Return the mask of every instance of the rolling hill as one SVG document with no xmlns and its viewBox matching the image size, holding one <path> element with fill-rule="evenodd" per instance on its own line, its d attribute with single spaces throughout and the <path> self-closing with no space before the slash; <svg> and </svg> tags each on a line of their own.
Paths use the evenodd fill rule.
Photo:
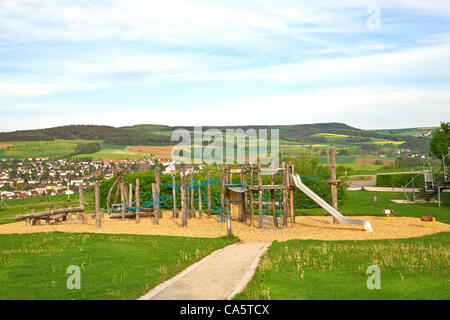
<svg viewBox="0 0 450 320">
<path fill-rule="evenodd" d="M 57 157 L 72 154 L 76 144 L 94 142 L 99 143 L 101 150 L 91 155 L 93 158 L 141 157 L 145 155 L 133 146 L 147 146 L 147 149 L 140 148 L 144 151 L 154 146 L 170 146 L 175 144 L 171 139 L 172 130 L 181 128 L 193 131 L 194 127 L 176 127 L 152 124 L 141 124 L 133 126 L 119 128 L 108 126 L 86 125 L 74 125 L 35 130 L 25 130 L 0 133 L 0 157 L 22 158 L 29 157 L 50 156 Z M 281 152 L 285 154 L 297 155 L 303 146 L 311 146 L 317 154 L 323 155 L 330 145 L 336 146 L 341 156 L 370 155 L 381 153 L 394 156 L 394 151 L 400 148 L 422 153 L 428 152 L 429 136 L 417 136 L 418 133 L 430 131 L 432 128 L 420 128 L 377 130 L 363 130 L 341 123 L 318 123 L 316 124 L 306 124 L 273 126 L 261 125 L 249 126 L 213 127 L 223 132 L 227 129 L 279 129 L 280 137 Z M 205 126 L 203 130 L 213 128 Z"/>
</svg>

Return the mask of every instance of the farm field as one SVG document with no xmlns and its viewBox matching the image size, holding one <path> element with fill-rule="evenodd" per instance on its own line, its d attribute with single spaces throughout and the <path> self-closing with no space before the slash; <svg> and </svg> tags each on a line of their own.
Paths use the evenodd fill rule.
<svg viewBox="0 0 450 320">
<path fill-rule="evenodd" d="M 441 299 L 446 300 L 450 299 L 449 283 L 450 273 L 450 232 L 446 232 L 417 238 L 389 240 L 341 241 L 292 240 L 285 242 L 274 242 L 266 254 L 262 257 L 256 273 L 243 292 L 237 295 L 235 299 L 275 300 L 280 299 L 296 300 L 305 299 Z M 367 268 L 372 265 L 380 267 L 380 290 L 368 290 L 367 285 L 368 275 Z"/>
<path fill-rule="evenodd" d="M 6 158 L 19 159 L 43 157 L 65 157 L 73 153 L 77 144 L 82 143 L 97 142 L 99 141 L 85 140 L 60 140 L 59 139 L 52 141 L 22 141 L 3 143 L 0 142 L 0 145 L 10 145 L 5 148 L 0 148 L 0 157 Z"/>
<path fill-rule="evenodd" d="M 100 142 L 101 150 L 97 152 L 90 154 L 81 154 L 76 156 L 80 158 L 83 157 L 88 157 L 96 160 L 109 159 L 134 159 L 145 158 L 149 157 L 149 154 L 136 152 L 129 150 L 127 146 L 121 146 L 108 144 L 104 142 Z"/>
<path fill-rule="evenodd" d="M 7 149 L 7 148 L 12 146 L 12 144 L 0 144 L 0 150 L 3 150 Z"/>
<path fill-rule="evenodd" d="M 174 146 L 128 146 L 126 150 L 129 152 L 131 152 L 139 154 L 153 155 L 157 158 L 171 158 Z"/>
<path fill-rule="evenodd" d="M 111 300 L 136 299 L 160 283 L 170 278 L 190 265 L 214 251 L 237 241 L 233 236 L 214 239 L 132 235 L 83 234 L 52 232 L 48 233 L 0 235 L 0 300 L 17 299 L 43 299 L 47 300 L 72 299 L 106 299 Z M 70 265 L 80 266 L 81 271 L 81 290 L 69 290 L 66 285 L 69 275 L 65 272 Z"/>
</svg>

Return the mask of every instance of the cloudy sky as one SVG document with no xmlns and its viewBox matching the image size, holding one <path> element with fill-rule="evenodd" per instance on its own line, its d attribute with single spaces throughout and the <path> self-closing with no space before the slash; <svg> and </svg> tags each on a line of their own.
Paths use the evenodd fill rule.
<svg viewBox="0 0 450 320">
<path fill-rule="evenodd" d="M 382 1 L 346 0 L 337 1 L 263 0 L 254 1 L 138 0 L 0 0 L 0 131 L 48 127 L 70 124 L 102 124 L 118 126 L 146 123 L 186 125 L 296 124 L 324 122 L 342 122 L 363 129 L 431 126 L 450 119 L 450 0 L 394 0 Z"/>
</svg>

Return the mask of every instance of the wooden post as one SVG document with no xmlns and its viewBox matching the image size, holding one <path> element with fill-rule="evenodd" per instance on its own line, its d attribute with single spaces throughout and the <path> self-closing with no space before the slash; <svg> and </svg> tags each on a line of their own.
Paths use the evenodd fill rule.
<svg viewBox="0 0 450 320">
<path fill-rule="evenodd" d="M 270 207 L 269 209 L 272 215 L 273 215 L 274 223 L 275 226 L 278 227 L 278 219 L 276 215 L 276 206 L 275 201 L 276 203 L 276 197 L 275 195 L 276 193 L 275 189 L 271 189 L 270 192 Z M 274 185 L 275 185 L 275 174 L 272 174 L 271 177 L 271 184 Z"/>
<path fill-rule="evenodd" d="M 221 221 L 223 221 L 225 209 L 225 167 L 223 164 L 222 168 L 221 179 Z"/>
<path fill-rule="evenodd" d="M 207 200 L 208 202 L 208 217 L 212 216 L 211 215 L 211 173 L 209 173 L 208 176 L 208 192 L 207 190 L 208 194 L 207 193 L 208 198 Z"/>
<path fill-rule="evenodd" d="M 135 196 L 136 202 L 136 223 L 140 223 L 140 181 L 141 180 L 137 179 L 136 180 Z"/>
<path fill-rule="evenodd" d="M 245 175 L 246 175 L 245 170 L 245 165 L 242 169 L 241 176 L 241 183 L 243 187 L 244 192 L 242 196 L 243 198 L 242 200 L 244 201 L 243 206 L 243 210 L 242 215 L 243 213 L 242 221 L 245 222 L 247 218 L 247 207 L 248 203 L 247 192 L 247 183 Z"/>
<path fill-rule="evenodd" d="M 153 201 L 154 207 L 153 205 L 154 211 L 154 216 L 153 223 L 155 224 L 159 224 L 159 215 L 157 214 L 157 210 L 154 208 L 156 207 L 155 203 L 157 203 L 158 199 L 157 192 L 157 188 L 156 183 L 153 183 L 152 186 L 152 193 Z"/>
<path fill-rule="evenodd" d="M 96 214 L 96 228 L 99 229 L 101 228 L 101 214 Z"/>
<path fill-rule="evenodd" d="M 254 205 L 254 200 L 253 193 L 254 192 L 250 191 L 250 216 L 249 223 L 250 221 L 250 226 L 253 226 Z M 250 171 L 250 190 L 253 186 L 253 181 L 254 175 L 253 166 L 251 166 Z"/>
<path fill-rule="evenodd" d="M 82 207 L 84 212 L 84 205 L 85 207 L 84 200 L 84 187 L 83 183 L 80 183 L 79 188 L 79 205 L 81 209 Z"/>
<path fill-rule="evenodd" d="M 60 207 L 58 205 L 54 205 L 54 210 L 56 210 Z M 57 222 L 59 221 L 59 217 L 57 220 L 54 221 Z"/>
<path fill-rule="evenodd" d="M 133 186 L 131 182 L 129 185 L 129 190 L 128 205 L 131 205 L 133 202 Z"/>
<path fill-rule="evenodd" d="M 35 225 L 41 225 L 41 221 L 40 218 L 36 218 L 38 219 L 34 218 L 36 219 L 33 221 L 35 221 Z M 35 213 L 35 210 L 33 209 L 32 213 Z"/>
<path fill-rule="evenodd" d="M 295 221 L 295 205 L 294 190 L 294 186 L 290 186 L 290 202 L 289 200 L 290 206 L 291 223 L 291 227 L 294 227 Z M 292 163 L 290 163 L 289 166 L 290 170 L 289 174 L 291 175 L 294 174 L 294 167 Z M 288 178 L 290 182 L 291 177 L 289 176 Z"/>
<path fill-rule="evenodd" d="M 156 181 L 155 188 L 155 192 L 157 196 L 157 203 L 158 203 L 154 208 L 154 214 L 158 216 L 158 220 L 160 218 L 162 218 L 162 214 L 160 205 L 159 203 L 161 198 L 160 195 L 161 188 L 160 185 L 160 169 L 161 168 L 157 167 L 155 169 L 155 183 Z"/>
<path fill-rule="evenodd" d="M 282 203 L 283 213 L 283 227 L 287 227 L 287 223 L 289 211 L 288 212 L 287 201 L 287 197 L 288 179 L 287 181 L 288 173 L 288 169 L 285 162 L 282 162 L 282 170 L 283 168 L 282 177 L 282 197 L 283 205 Z"/>
<path fill-rule="evenodd" d="M 191 181 L 190 199 L 190 211 L 189 218 L 195 217 L 196 215 L 195 202 L 194 204 L 195 193 L 194 174 L 192 173 L 190 177 Z"/>
<path fill-rule="evenodd" d="M 330 151 L 330 163 L 331 177 L 330 177 L 333 183 L 331 185 L 332 202 L 332 206 L 337 210 L 338 210 L 337 188 L 336 181 L 337 180 L 336 173 L 336 148 L 331 146 Z M 339 222 L 333 215 L 333 223 L 335 224 L 339 224 Z"/>
<path fill-rule="evenodd" d="M 72 212 L 69 212 L 67 215 L 67 219 L 68 223 L 71 223 L 72 221 Z M 72 206 L 69 206 L 69 209 L 72 209 Z"/>
<path fill-rule="evenodd" d="M 50 217 L 48 216 L 46 217 L 45 218 L 45 222 L 46 224 L 50 224 Z M 46 208 L 45 212 L 46 211 L 50 211 L 50 208 Z"/>
<path fill-rule="evenodd" d="M 199 218 L 202 219 L 202 196 L 201 181 L 198 181 L 198 189 L 199 205 Z"/>
<path fill-rule="evenodd" d="M 176 178 L 174 174 L 172 177 L 172 184 L 173 202 L 173 217 L 174 219 L 178 218 L 177 197 L 176 199 Z"/>
<path fill-rule="evenodd" d="M 97 214 L 101 214 L 100 203 L 100 186 L 98 181 L 96 181 L 95 184 L 95 190 L 94 194 L 95 200 L 95 213 Z"/>
<path fill-rule="evenodd" d="M 94 195 L 95 199 L 95 209 L 94 214 L 96 221 L 96 228 L 99 229 L 101 228 L 101 221 L 103 214 L 101 211 L 100 206 L 100 186 L 98 181 L 96 181 L 95 184 L 95 191 Z"/>
<path fill-rule="evenodd" d="M 186 166 L 183 166 L 184 173 L 183 176 L 185 180 L 185 184 L 186 208 L 186 215 L 187 219 L 189 219 L 190 211 L 190 203 L 189 199 L 190 191 L 188 190 L 186 190 L 186 186 L 189 190 L 189 183 L 188 185 L 189 178 L 189 174 L 188 176 Z"/>
<path fill-rule="evenodd" d="M 125 221 L 125 208 L 126 198 L 127 194 L 125 188 L 125 184 L 123 180 L 120 184 L 121 188 L 121 209 L 122 221 Z"/>
<path fill-rule="evenodd" d="M 27 218 L 26 221 L 26 226 L 31 226 L 32 221 L 31 218 Z M 35 214 L 36 211 L 34 210 L 36 209 L 32 209 L 31 212 L 31 214 Z"/>
<path fill-rule="evenodd" d="M 228 190 L 225 185 L 225 205 L 227 214 L 230 214 L 231 216 L 231 206 L 229 190 Z M 226 164 L 226 171 L 225 178 L 226 184 L 228 184 L 232 182 L 229 166 L 230 165 Z"/>
<path fill-rule="evenodd" d="M 259 228 L 262 228 L 263 226 L 263 197 L 262 182 L 261 167 L 261 163 L 258 163 L 258 169 L 257 167 L 258 173 L 258 202 L 259 222 Z"/>
<path fill-rule="evenodd" d="M 182 227 L 188 226 L 187 225 L 187 220 L 186 195 L 185 182 L 184 171 L 180 172 L 180 179 L 181 199 L 181 207 L 182 223 Z"/>
</svg>

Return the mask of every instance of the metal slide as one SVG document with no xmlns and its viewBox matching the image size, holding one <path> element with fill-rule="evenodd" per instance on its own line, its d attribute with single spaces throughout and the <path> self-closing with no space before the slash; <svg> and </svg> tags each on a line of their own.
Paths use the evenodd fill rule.
<svg viewBox="0 0 450 320">
<path fill-rule="evenodd" d="M 356 224 L 363 225 L 365 230 L 368 232 L 374 232 L 369 221 L 360 219 L 355 219 L 349 218 L 344 216 L 305 185 L 301 181 L 301 179 L 298 174 L 293 174 L 292 177 L 296 186 L 303 192 L 313 200 L 324 209 L 332 215 L 338 220 L 343 223 L 352 224 Z"/>
</svg>

